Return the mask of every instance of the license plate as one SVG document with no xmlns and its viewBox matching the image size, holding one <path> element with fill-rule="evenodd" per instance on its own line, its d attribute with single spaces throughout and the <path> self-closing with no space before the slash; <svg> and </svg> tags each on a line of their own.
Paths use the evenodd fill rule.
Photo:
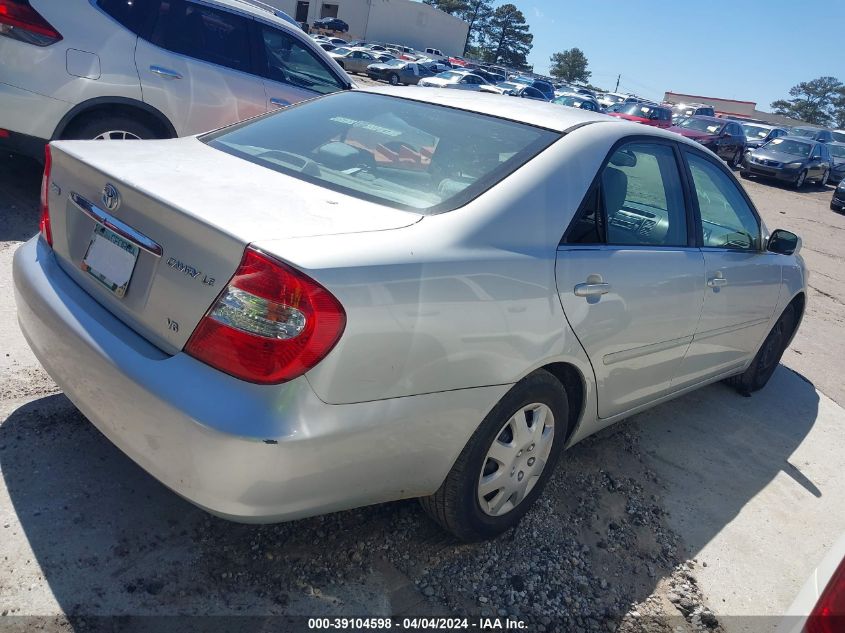
<svg viewBox="0 0 845 633">
<path fill-rule="evenodd" d="M 102 225 L 98 223 L 94 229 L 93 234 L 81 267 L 117 296 L 122 298 L 126 293 L 139 253 L 139 248 L 119 235 Z"/>
</svg>

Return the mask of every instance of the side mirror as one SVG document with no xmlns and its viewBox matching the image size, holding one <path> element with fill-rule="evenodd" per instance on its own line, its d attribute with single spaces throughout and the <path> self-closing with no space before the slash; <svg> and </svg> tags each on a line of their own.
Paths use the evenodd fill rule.
<svg viewBox="0 0 845 633">
<path fill-rule="evenodd" d="M 768 241 L 767 250 L 774 253 L 786 255 L 798 254 L 801 248 L 802 244 L 801 238 L 789 231 L 781 229 L 773 231 Z"/>
</svg>

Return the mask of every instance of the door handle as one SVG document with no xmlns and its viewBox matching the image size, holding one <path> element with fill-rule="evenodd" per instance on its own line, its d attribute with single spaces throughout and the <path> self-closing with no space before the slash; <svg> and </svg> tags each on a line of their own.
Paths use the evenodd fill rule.
<svg viewBox="0 0 845 633">
<path fill-rule="evenodd" d="M 714 288 L 721 287 L 727 285 L 728 280 L 719 273 L 717 276 L 712 278 L 707 281 L 707 285 Z"/>
<path fill-rule="evenodd" d="M 176 71 L 172 70 L 162 67 L 153 65 L 154 66 L 150 66 L 150 71 L 155 74 L 167 79 L 182 79 L 182 75 Z"/>
<path fill-rule="evenodd" d="M 270 98 L 270 104 L 277 107 L 286 107 L 290 105 L 290 101 L 284 99 L 278 98 Z"/>
<path fill-rule="evenodd" d="M 611 289 L 610 284 L 604 282 L 600 274 L 589 274 L 585 283 L 577 284 L 574 288 L 574 295 L 581 297 L 596 297 L 608 293 Z"/>
</svg>

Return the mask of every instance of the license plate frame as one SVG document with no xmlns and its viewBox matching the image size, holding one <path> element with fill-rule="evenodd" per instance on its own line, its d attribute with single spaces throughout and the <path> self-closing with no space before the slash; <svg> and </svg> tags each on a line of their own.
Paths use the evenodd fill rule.
<svg viewBox="0 0 845 633">
<path fill-rule="evenodd" d="M 86 253 L 81 262 L 81 268 L 119 298 L 123 298 L 126 294 L 136 266 L 140 252 L 139 247 L 101 223 L 96 223 Z"/>
</svg>

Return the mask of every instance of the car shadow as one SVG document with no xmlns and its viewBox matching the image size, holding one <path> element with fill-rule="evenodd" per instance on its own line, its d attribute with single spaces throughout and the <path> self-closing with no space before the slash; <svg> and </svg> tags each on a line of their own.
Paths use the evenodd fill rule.
<svg viewBox="0 0 845 633">
<path fill-rule="evenodd" d="M 39 231 L 39 201 L 42 171 L 42 167 L 37 161 L 17 155 L 0 153 L 0 241 L 24 241 Z"/>
<path fill-rule="evenodd" d="M 238 525 L 204 513 L 165 488 L 119 451 L 59 393 L 18 406 L 0 426 L 0 473 L 15 511 L 5 535 L 26 542 L 51 595 L 65 614 L 73 617 L 107 615 L 401 615 L 443 611 L 479 615 L 478 595 L 495 595 L 493 585 L 511 582 L 523 587 L 536 573 L 547 589 L 572 598 L 577 607 L 611 619 L 650 595 L 685 553 L 697 551 L 732 521 L 743 506 L 783 471 L 812 496 L 824 496 L 825 487 L 808 479 L 790 457 L 815 424 L 819 401 L 812 384 L 781 366 L 766 389 L 747 399 L 721 384 L 712 385 L 660 406 L 590 437 L 566 452 L 544 495 L 517 528 L 492 543 L 462 545 L 445 536 L 412 501 L 396 502 L 277 525 Z M 20 604 L 41 575 L 20 571 L 5 600 Z M 508 614 L 531 612 L 532 592 L 523 590 L 507 608 Z M 680 541 L 667 528 L 665 506 L 673 514 Z M 465 569 L 489 569 L 489 573 L 467 576 Z M 525 549 L 542 553 L 525 559 Z"/>
</svg>

